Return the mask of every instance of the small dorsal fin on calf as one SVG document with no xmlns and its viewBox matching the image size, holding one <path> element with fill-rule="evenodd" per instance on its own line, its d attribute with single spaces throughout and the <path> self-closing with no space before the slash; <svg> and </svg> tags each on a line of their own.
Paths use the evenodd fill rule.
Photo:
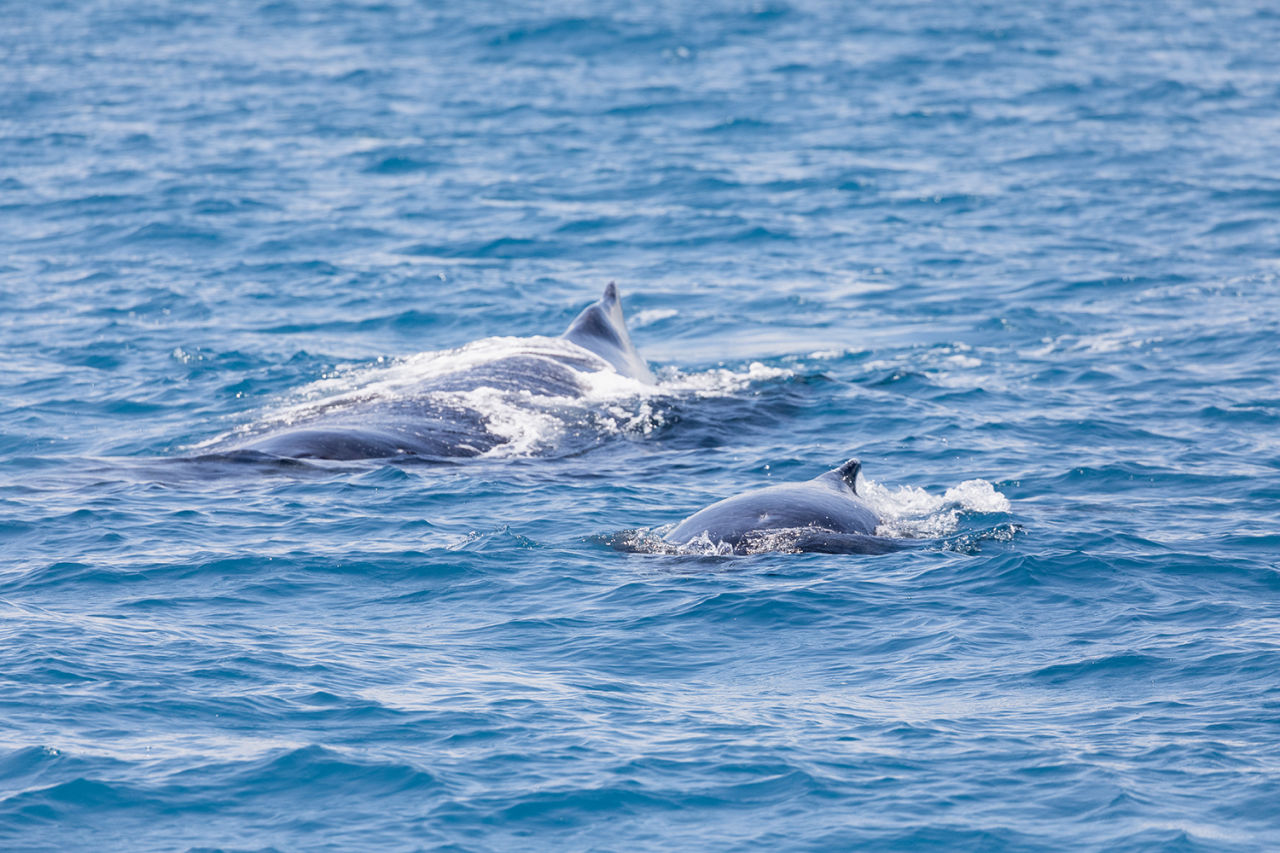
<svg viewBox="0 0 1280 853">
<path fill-rule="evenodd" d="M 847 485 L 854 494 L 857 494 L 856 481 L 861 468 L 861 463 L 859 459 L 855 458 L 851 458 L 830 472 L 834 474 Z"/>
</svg>

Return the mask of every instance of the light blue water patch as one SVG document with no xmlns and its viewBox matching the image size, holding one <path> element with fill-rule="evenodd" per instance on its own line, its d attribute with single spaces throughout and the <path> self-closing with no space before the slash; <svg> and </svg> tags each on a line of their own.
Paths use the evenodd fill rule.
<svg viewBox="0 0 1280 853">
<path fill-rule="evenodd" d="M 1280 17 L 1260 3 L 871 4 L 513 4 L 145 2 L 5 4 L 0 46 L 0 843 L 11 850 L 760 850 L 1273 850 L 1280 842 L 1279 536 L 1280 402 L 1280 177 Z M 471 402 L 503 440 L 475 459 L 279 461 L 210 452 L 344 394 L 356 400 L 418 378 L 471 342 L 559 334 L 611 279 L 620 283 L 633 339 L 658 377 L 652 389 L 605 383 L 551 407 L 481 394 Z M 747 489 L 811 478 L 855 455 L 884 534 L 924 546 L 878 555 L 767 552 L 736 557 L 642 546 L 702 506 Z"/>
</svg>

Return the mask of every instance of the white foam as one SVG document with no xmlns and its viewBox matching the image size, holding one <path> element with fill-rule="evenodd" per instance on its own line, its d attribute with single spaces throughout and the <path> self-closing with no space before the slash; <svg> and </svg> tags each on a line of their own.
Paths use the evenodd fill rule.
<svg viewBox="0 0 1280 853">
<path fill-rule="evenodd" d="M 464 392 L 457 392 L 450 395 L 456 403 L 483 415 L 488 430 L 505 440 L 482 455 L 488 457 L 527 456 L 533 455 L 554 444 L 564 429 L 563 421 L 532 406 L 520 404 L 509 395 L 493 388 L 483 387 Z"/>
<path fill-rule="evenodd" d="M 949 488 L 941 495 L 932 494 L 924 489 L 910 486 L 888 487 L 859 475 L 857 491 L 883 520 L 874 533 L 878 536 L 893 539 L 937 539 L 950 536 L 959 530 L 961 515 L 966 512 L 1006 513 L 1011 510 L 1010 502 L 985 479 L 968 480 Z M 673 544 L 663 537 L 677 526 L 673 523 L 653 528 L 644 527 L 621 531 L 605 540 L 613 547 L 632 552 L 690 556 L 732 556 L 736 550 L 726 542 L 712 540 L 706 531 L 682 544 Z M 749 535 L 741 544 L 739 553 L 794 553 L 802 550 L 804 539 L 815 529 L 803 527 L 760 531 Z M 1015 524 L 1003 524 L 977 537 L 1008 541 L 1022 528 Z"/>
<path fill-rule="evenodd" d="M 741 370 L 722 368 L 688 374 L 671 367 L 658 370 L 658 382 L 652 385 L 617 373 L 605 359 L 562 337 L 488 337 L 455 349 L 424 352 L 397 359 L 380 358 L 372 365 L 339 365 L 322 378 L 303 387 L 279 405 L 264 412 L 256 424 L 239 427 L 233 434 L 241 436 L 264 429 L 279 428 L 340 415 L 344 409 L 432 397 L 443 405 L 469 409 L 484 419 L 488 431 L 504 440 L 485 456 L 533 456 L 555 446 L 567 434 L 580 430 L 606 434 L 650 434 L 667 422 L 662 397 L 683 396 L 707 397 L 732 395 L 754 383 L 793 376 L 793 370 L 753 362 Z M 470 371 L 513 357 L 544 360 L 558 371 L 570 370 L 576 393 L 560 397 L 545 391 L 509 390 L 484 385 L 465 391 L 432 391 L 432 381 Z M 222 436 L 203 443 L 210 446 L 228 438 Z"/>
<path fill-rule="evenodd" d="M 968 480 L 950 488 L 940 496 L 914 486 L 887 487 L 874 481 L 860 477 L 858 492 L 872 507 L 883 521 L 876 531 L 878 535 L 899 538 L 936 538 L 949 535 L 958 530 L 960 515 L 965 512 L 1004 513 L 1012 510 L 1008 499 L 989 482 L 981 479 Z"/>
<path fill-rule="evenodd" d="M 293 400 L 264 415 L 265 423 L 288 425 L 313 417 L 320 412 L 328 412 L 358 404 L 395 401 L 417 396 L 431 380 L 475 369 L 502 359 L 518 356 L 555 361 L 566 358 L 586 364 L 595 369 L 578 372 L 582 378 L 605 374 L 640 385 L 616 374 L 605 360 L 571 342 L 558 338 L 530 337 L 498 337 L 479 340 L 452 350 L 424 352 L 385 363 L 380 357 L 376 366 L 340 365 L 323 378 L 301 388 Z M 481 394 L 474 399 L 486 408 L 497 402 L 496 396 Z M 608 396 L 611 392 L 600 383 L 590 383 L 593 391 Z M 443 401 L 451 396 L 449 392 L 437 392 Z M 465 396 L 461 401 L 472 408 Z"/>
<path fill-rule="evenodd" d="M 618 401 L 662 395 L 724 396 L 739 391 L 753 383 L 791 377 L 794 371 L 753 361 L 744 371 L 721 368 L 689 374 L 674 368 L 659 368 L 656 386 L 617 373 L 605 359 L 563 338 L 537 337 L 495 337 L 476 341 L 455 349 L 424 352 L 372 366 L 339 365 L 327 376 L 300 389 L 292 401 L 267 415 L 267 420 L 289 424 L 316 413 L 352 404 L 402 399 L 419 392 L 431 380 L 471 370 L 504 359 L 518 356 L 546 360 L 565 367 L 565 360 L 583 365 L 584 369 L 574 369 L 575 377 L 583 392 L 581 398 L 540 398 L 561 405 Z"/>
<path fill-rule="evenodd" d="M 767 366 L 760 362 L 752 362 L 746 370 L 740 371 L 718 368 L 698 373 L 684 373 L 673 368 L 668 368 L 659 372 L 659 388 L 664 391 L 677 394 L 691 394 L 702 397 L 727 396 L 744 389 L 753 383 L 793 377 L 795 372 L 791 369 Z"/>
<path fill-rule="evenodd" d="M 628 318 L 627 324 L 632 329 L 641 328 L 678 315 L 678 311 L 674 309 L 647 309 L 638 312 Z"/>
<path fill-rule="evenodd" d="M 705 531 L 698 536 L 679 545 L 673 545 L 664 539 L 658 538 L 663 551 L 684 555 L 707 556 L 730 556 L 734 554 L 733 547 L 727 543 L 710 539 L 709 534 Z"/>
</svg>

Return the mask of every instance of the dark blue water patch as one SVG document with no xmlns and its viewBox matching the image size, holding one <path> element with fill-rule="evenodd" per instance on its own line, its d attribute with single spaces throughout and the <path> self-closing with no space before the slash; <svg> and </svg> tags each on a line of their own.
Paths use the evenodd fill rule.
<svg viewBox="0 0 1280 853">
<path fill-rule="evenodd" d="M 1123 689 L 1124 683 L 1136 680 L 1148 680 L 1158 673 L 1168 672 L 1171 667 L 1170 662 L 1161 658 L 1147 655 L 1121 654 L 1120 655 L 1068 664 L 1056 664 L 1034 673 L 1034 677 L 1043 680 L 1052 685 L 1073 684 L 1079 687 L 1085 684 L 1115 682 L 1116 688 Z"/>
<path fill-rule="evenodd" d="M 343 787 L 352 786 L 382 796 L 393 796 L 411 790 L 429 790 L 436 782 L 431 775 L 408 766 L 385 763 L 369 763 L 344 757 L 322 747 L 310 746 L 252 763 L 248 766 L 232 765 L 205 768 L 199 773 L 188 774 L 202 780 L 208 779 L 216 784 L 222 776 L 230 775 L 235 778 L 223 783 L 256 791 L 262 797 L 282 796 L 289 799 L 300 782 L 314 788 L 318 799 L 341 798 Z M 180 776 L 172 781 L 180 785 L 185 780 Z"/>
<path fill-rule="evenodd" d="M 292 229 L 286 238 L 265 241 L 254 246 L 251 251 L 255 253 L 276 256 L 300 250 L 313 250 L 318 247 L 336 244 L 360 245 L 365 244 L 384 244 L 392 239 L 392 235 L 375 229 L 325 227 L 319 228 Z"/>
<path fill-rule="evenodd" d="M 438 169 L 446 165 L 440 158 L 442 152 L 431 146 L 394 146 L 369 152 L 362 157 L 365 164 L 363 170 L 368 173 L 386 175 L 401 175 Z"/>
<path fill-rule="evenodd" d="M 143 244 L 161 244 L 173 242 L 188 245 L 210 244 L 218 242 L 223 238 L 217 232 L 199 229 L 190 225 L 179 222 L 155 222 L 139 228 L 124 236 L 124 242 Z"/>
<path fill-rule="evenodd" d="M 92 811 L 137 808 L 147 801 L 137 790 L 121 785 L 114 785 L 84 778 L 80 778 L 12 799 L 5 803 L 5 809 L 16 824 L 54 824 L 82 810 Z"/>
<path fill-rule="evenodd" d="M 253 212 L 264 212 L 278 210 L 277 206 L 252 198 L 245 197 L 239 198 L 227 198 L 207 197 L 195 201 L 191 207 L 191 212 L 198 215 L 237 215 Z"/>
<path fill-rule="evenodd" d="M 463 245 L 443 245 L 419 244 L 400 248 L 401 253 L 412 255 L 423 255 L 448 258 L 504 259 L 515 258 L 544 257 L 557 250 L 557 244 L 544 241 L 513 237 L 506 237 Z"/>
<path fill-rule="evenodd" d="M 670 37 L 662 31 L 627 25 L 615 19 L 603 17 L 588 18 L 567 17 L 541 21 L 528 25 L 502 29 L 487 38 L 487 47 L 498 49 L 491 56 L 497 57 L 514 53 L 524 57 L 535 65 L 563 63 L 565 55 L 597 55 L 603 52 L 616 49 L 631 50 L 667 41 Z"/>
</svg>

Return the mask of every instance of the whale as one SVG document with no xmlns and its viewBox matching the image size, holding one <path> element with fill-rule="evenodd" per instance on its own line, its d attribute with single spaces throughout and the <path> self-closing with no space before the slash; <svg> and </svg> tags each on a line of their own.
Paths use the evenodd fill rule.
<svg viewBox="0 0 1280 853">
<path fill-rule="evenodd" d="M 764 551 L 808 551 L 832 553 L 883 553 L 905 547 L 900 541 L 874 535 L 881 521 L 875 510 L 857 493 L 857 478 L 862 466 L 858 459 L 852 458 L 842 464 L 809 480 L 757 488 L 726 498 L 699 510 L 673 526 L 662 538 L 668 546 L 702 545 L 737 555 Z"/>
<path fill-rule="evenodd" d="M 630 338 L 623 313 L 617 285 L 611 281 L 605 288 L 600 299 L 580 312 L 561 337 L 604 359 L 621 375 L 652 385 L 656 380 L 644 359 L 640 357 Z"/>
<path fill-rule="evenodd" d="M 422 375 L 400 376 L 398 383 L 384 382 L 382 386 L 358 389 L 301 408 L 243 435 L 232 451 L 279 458 L 345 460 L 403 457 L 444 460 L 480 456 L 512 442 L 512 428 L 538 417 L 582 418 L 583 410 L 566 412 L 566 405 L 588 395 L 594 375 L 611 374 L 645 385 L 655 385 L 655 377 L 633 344 L 626 325 L 617 285 L 610 281 L 598 300 L 581 311 L 559 337 L 499 338 L 479 342 L 430 360 Z"/>
</svg>

